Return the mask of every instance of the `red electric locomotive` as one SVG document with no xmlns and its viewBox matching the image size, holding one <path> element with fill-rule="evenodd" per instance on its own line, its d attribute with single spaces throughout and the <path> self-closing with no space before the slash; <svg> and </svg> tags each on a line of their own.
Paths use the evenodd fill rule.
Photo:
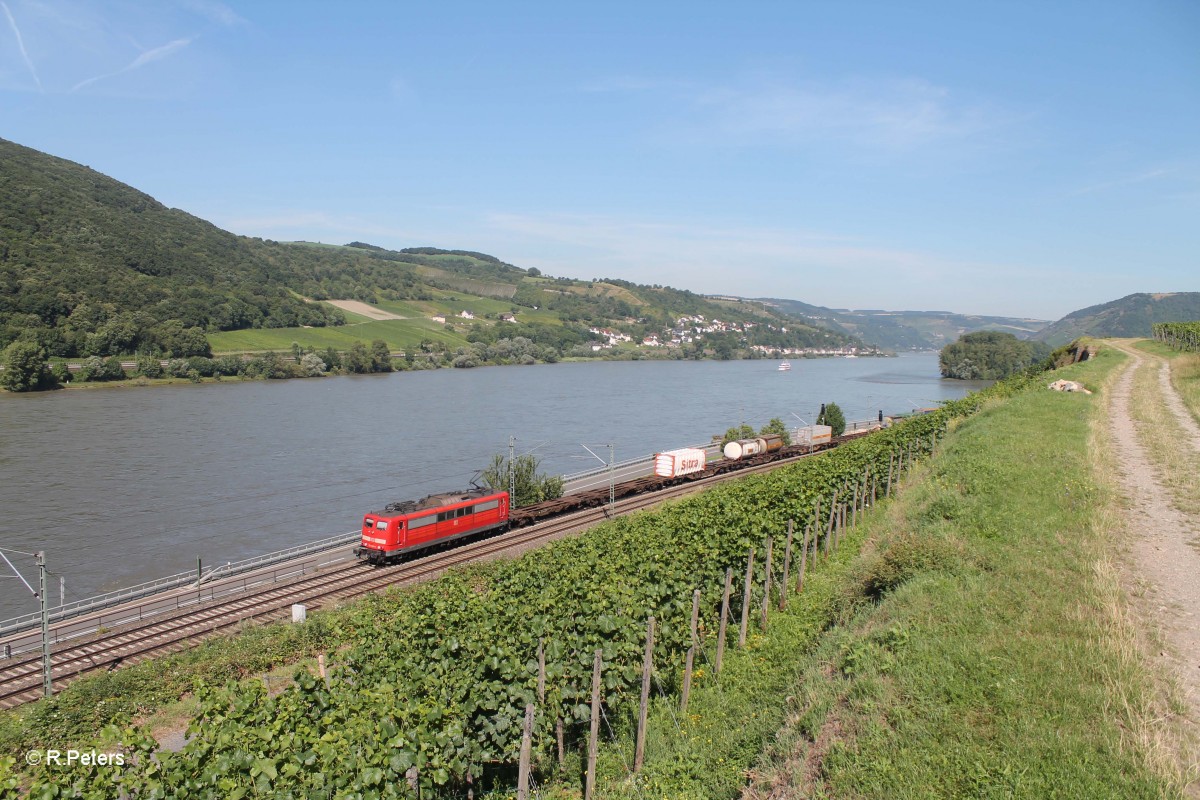
<svg viewBox="0 0 1200 800">
<path fill-rule="evenodd" d="M 431 495 L 421 500 L 391 504 L 381 511 L 368 513 L 364 516 L 361 545 L 354 551 L 356 556 L 365 557 L 373 563 L 382 563 L 388 558 L 489 530 L 505 527 L 509 520 L 509 496 L 507 492 L 488 489 L 474 489 L 466 491 Z"/>
</svg>

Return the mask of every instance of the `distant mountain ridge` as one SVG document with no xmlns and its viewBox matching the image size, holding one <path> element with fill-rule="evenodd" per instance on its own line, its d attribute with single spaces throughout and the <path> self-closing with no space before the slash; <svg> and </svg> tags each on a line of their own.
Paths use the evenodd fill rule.
<svg viewBox="0 0 1200 800">
<path fill-rule="evenodd" d="M 903 311 L 835 309 L 807 304 L 801 301 L 773 298 L 758 298 L 763 302 L 792 315 L 855 336 L 872 345 L 893 350 L 913 350 L 940 349 L 965 334 L 985 330 L 1012 333 L 1020 339 L 1033 338 L 1036 333 L 1048 325 L 1050 321 L 1027 318 L 973 315 L 942 311 Z"/>
<path fill-rule="evenodd" d="M 1200 292 L 1175 292 L 1171 293 L 1135 293 L 1113 301 L 1077 310 L 1039 331 L 1033 338 L 1054 346 L 1065 344 L 1081 336 L 1125 338 L 1152 336 L 1152 325 L 1159 322 L 1200 320 Z"/>
</svg>

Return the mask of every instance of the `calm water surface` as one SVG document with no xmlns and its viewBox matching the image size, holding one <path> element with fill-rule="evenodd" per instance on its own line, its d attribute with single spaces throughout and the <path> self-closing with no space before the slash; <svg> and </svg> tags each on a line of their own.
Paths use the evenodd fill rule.
<svg viewBox="0 0 1200 800">
<path fill-rule="evenodd" d="M 812 421 L 821 402 L 836 401 L 851 420 L 904 411 L 961 396 L 978 385 L 939 379 L 935 352 L 888 358 L 796 360 L 790 372 L 778 372 L 774 361 L 610 362 L 418 372 L 303 380 L 109 389 L 0 396 L 0 548 L 46 552 L 51 571 L 67 576 L 68 600 L 194 568 L 198 556 L 208 565 L 237 560 L 355 529 L 362 513 L 390 502 L 463 486 L 516 436 L 518 453 L 533 451 L 551 472 L 572 473 L 600 465 L 580 444 L 607 456 L 607 443 L 614 443 L 617 461 L 701 442 L 743 421 L 758 427 L 776 415 L 792 426 Z M 0 578 L 0 619 L 37 610 L 36 602 L 16 578 Z M 24 558 L 16 563 L 34 583 L 32 559 Z M 50 596 L 57 602 L 57 579 Z"/>
</svg>

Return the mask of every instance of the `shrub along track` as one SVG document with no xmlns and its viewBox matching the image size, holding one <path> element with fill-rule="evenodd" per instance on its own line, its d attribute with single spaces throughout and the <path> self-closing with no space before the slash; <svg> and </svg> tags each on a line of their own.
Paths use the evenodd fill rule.
<svg viewBox="0 0 1200 800">
<path fill-rule="evenodd" d="M 161 655 L 186 649 L 215 634 L 232 632 L 249 623 L 286 619 L 292 604 L 302 603 L 313 609 L 397 585 L 407 585 L 434 579 L 452 567 L 497 557 L 513 557 L 549 542 L 583 530 L 616 515 L 624 515 L 700 491 L 709 486 L 792 463 L 797 459 L 783 459 L 763 465 L 743 469 L 618 501 L 612 513 L 605 505 L 432 553 L 415 560 L 374 569 L 361 562 L 348 562 L 281 586 L 273 586 L 144 623 L 127 626 L 54 651 L 52 662 L 54 686 L 60 688 L 84 675 L 103 670 L 110 670 Z M 0 668 L 0 708 L 13 708 L 38 699 L 42 696 L 42 658 L 37 652 Z"/>
</svg>

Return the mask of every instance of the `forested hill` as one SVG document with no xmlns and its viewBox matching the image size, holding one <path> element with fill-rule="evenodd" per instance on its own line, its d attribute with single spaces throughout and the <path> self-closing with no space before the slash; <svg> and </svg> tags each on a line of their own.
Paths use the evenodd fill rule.
<svg viewBox="0 0 1200 800">
<path fill-rule="evenodd" d="M 26 330 L 53 354 L 72 355 L 129 351 L 148 338 L 166 338 L 189 328 L 221 330 L 262 325 L 325 325 L 340 321 L 336 310 L 306 303 L 283 288 L 296 277 L 266 249 L 179 210 L 167 208 L 148 195 L 83 166 L 0 139 L 0 345 Z"/>
<path fill-rule="evenodd" d="M 1200 320 L 1200 292 L 1179 292 L 1175 293 L 1135 293 L 1117 300 L 1075 311 L 1040 331 L 1034 338 L 1054 346 L 1065 344 L 1081 336 L 1110 337 L 1151 337 L 1153 323 Z"/>
<path fill-rule="evenodd" d="M 113 355 L 138 352 L 184 354 L 207 349 L 205 335 L 254 328 L 296 328 L 341 325 L 343 312 L 315 300 L 359 300 L 370 303 L 415 302 L 435 314 L 437 304 L 468 296 L 503 301 L 512 312 L 537 310 L 537 323 L 511 325 L 508 335 L 527 335 L 561 350 L 588 342 L 592 327 L 626 334 L 634 341 L 667 330 L 689 315 L 735 323 L 750 321 L 727 346 L 857 346 L 856 338 L 808 324 L 752 303 L 716 301 L 682 290 L 617 281 L 551 278 L 479 252 L 421 247 L 392 251 L 359 241 L 343 246 L 272 242 L 235 235 L 84 166 L 0 139 L 0 348 L 17 339 L 36 342 L 51 356 Z M 493 335 L 494 324 L 484 320 L 472 336 L 485 339 Z"/>
</svg>

